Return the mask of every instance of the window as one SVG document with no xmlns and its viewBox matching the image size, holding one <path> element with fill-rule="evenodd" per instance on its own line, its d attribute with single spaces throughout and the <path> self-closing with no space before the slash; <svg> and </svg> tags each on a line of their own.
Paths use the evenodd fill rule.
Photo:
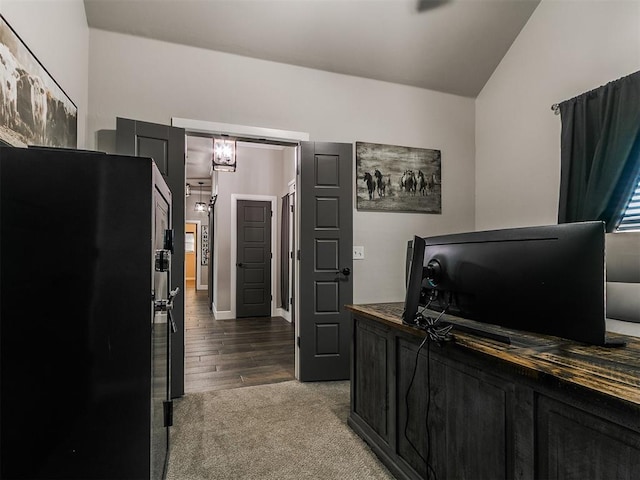
<svg viewBox="0 0 640 480">
<path fill-rule="evenodd" d="M 606 232 L 640 231 L 640 203 L 635 193 L 630 200 L 627 196 L 633 190 L 637 193 L 640 151 L 640 117 L 637 112 L 640 101 L 640 70 L 632 74 L 560 103 L 559 108 L 562 120 L 560 160 L 561 164 L 560 193 L 558 207 L 558 222 L 563 223 L 596 220 L 604 220 Z"/>
<path fill-rule="evenodd" d="M 640 231 L 640 175 L 639 177 L 636 186 L 626 207 L 621 220 L 616 230 L 617 232 L 634 231 Z"/>
</svg>

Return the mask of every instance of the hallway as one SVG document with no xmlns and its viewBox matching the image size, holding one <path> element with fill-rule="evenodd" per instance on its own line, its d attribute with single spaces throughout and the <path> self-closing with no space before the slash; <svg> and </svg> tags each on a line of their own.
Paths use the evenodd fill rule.
<svg viewBox="0 0 640 480">
<path fill-rule="evenodd" d="M 279 317 L 247 318 L 227 320 L 215 320 L 207 305 L 207 290 L 197 291 L 191 284 L 186 287 L 185 338 L 185 393 L 230 389 L 252 385 L 275 383 L 294 379 L 294 325 Z"/>
</svg>

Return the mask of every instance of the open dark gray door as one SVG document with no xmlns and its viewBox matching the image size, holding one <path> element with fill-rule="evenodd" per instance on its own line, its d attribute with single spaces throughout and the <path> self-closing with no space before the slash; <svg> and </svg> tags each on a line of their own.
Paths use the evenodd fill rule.
<svg viewBox="0 0 640 480">
<path fill-rule="evenodd" d="M 171 396 L 175 398 L 184 395 L 184 266 L 185 256 L 184 252 L 185 224 L 184 212 L 185 206 L 185 129 L 121 118 L 117 118 L 116 133 L 116 150 L 119 154 L 149 157 L 153 159 L 170 189 L 172 196 L 172 223 L 174 231 L 174 251 L 171 258 L 172 280 L 171 290 L 178 286 L 180 292 L 174 301 L 173 316 L 177 329 L 171 341 Z"/>
<path fill-rule="evenodd" d="M 209 236 L 209 247 L 208 256 L 209 260 L 208 271 L 208 307 L 211 312 L 214 299 L 214 271 L 217 266 L 214 264 L 215 259 L 213 254 L 215 238 L 215 226 L 214 215 L 215 201 L 214 206 L 209 210 L 208 214 Z"/>
<path fill-rule="evenodd" d="M 236 317 L 255 317 L 271 315 L 271 260 L 272 256 L 271 245 L 271 201 L 237 200 L 237 242 L 236 281 Z"/>
<path fill-rule="evenodd" d="M 351 332 L 350 314 L 343 306 L 353 302 L 352 265 L 352 144 L 309 142 L 301 142 L 300 183 L 298 201 L 300 224 L 299 259 L 299 377 L 300 381 L 341 380 L 349 378 Z"/>
</svg>

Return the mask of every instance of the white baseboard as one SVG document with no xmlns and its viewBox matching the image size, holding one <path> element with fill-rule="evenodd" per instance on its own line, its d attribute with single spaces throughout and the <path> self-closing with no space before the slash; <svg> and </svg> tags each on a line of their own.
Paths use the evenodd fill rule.
<svg viewBox="0 0 640 480">
<path fill-rule="evenodd" d="M 212 304 L 212 311 L 215 319 L 218 320 L 222 320 L 233 319 L 234 317 L 231 311 L 218 311 L 215 304 Z"/>
<path fill-rule="evenodd" d="M 212 306 L 213 315 L 216 320 L 221 320 L 234 319 L 234 316 L 230 310 L 224 311 L 218 311 L 214 303 Z M 291 323 L 291 313 L 281 308 L 277 308 L 275 314 L 277 316 L 279 316 Z"/>
<path fill-rule="evenodd" d="M 280 307 L 279 306 L 276 310 L 276 316 L 278 316 L 282 317 L 290 323 L 291 323 L 291 315 L 290 311 L 288 311 Z"/>
</svg>

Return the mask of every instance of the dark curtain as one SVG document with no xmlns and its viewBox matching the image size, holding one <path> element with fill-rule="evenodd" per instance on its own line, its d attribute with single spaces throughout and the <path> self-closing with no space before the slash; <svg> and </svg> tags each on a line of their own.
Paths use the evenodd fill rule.
<svg viewBox="0 0 640 480">
<path fill-rule="evenodd" d="M 282 199 L 281 222 L 281 248 L 280 255 L 281 269 L 280 267 L 281 274 L 280 289 L 281 307 L 288 311 L 289 309 L 289 264 L 290 260 L 289 255 L 289 218 L 290 202 L 289 195 L 285 195 Z"/>
<path fill-rule="evenodd" d="M 634 187 L 640 168 L 640 71 L 559 104 L 562 122 L 561 145 L 561 174 L 558 222 L 563 223 L 592 220 L 601 220 L 605 222 L 607 232 L 614 230 L 620 214 Z"/>
</svg>

